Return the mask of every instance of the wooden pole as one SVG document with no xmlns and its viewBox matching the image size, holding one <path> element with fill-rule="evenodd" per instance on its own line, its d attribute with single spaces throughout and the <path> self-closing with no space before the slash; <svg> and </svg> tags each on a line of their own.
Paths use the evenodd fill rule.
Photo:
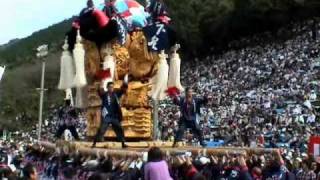
<svg viewBox="0 0 320 180">
<path fill-rule="evenodd" d="M 158 137 L 159 131 L 159 126 L 158 128 L 159 123 L 158 114 L 159 116 L 158 112 L 159 114 L 158 110 L 159 112 L 159 101 L 155 99 L 151 102 L 153 102 L 153 140 L 155 141 L 159 140 L 159 135 Z"/>
<path fill-rule="evenodd" d="M 274 154 L 277 152 L 277 149 L 253 148 L 240 148 L 236 147 L 218 148 L 210 148 L 183 147 L 179 148 L 160 148 L 167 156 L 172 156 L 181 155 L 187 152 L 189 152 L 194 156 L 226 155 L 248 155 L 255 154 L 259 155 L 271 153 Z M 100 157 L 104 156 L 105 157 L 109 156 L 130 157 L 143 157 L 144 154 L 148 152 L 149 148 L 116 149 L 89 148 L 77 145 L 73 143 L 64 143 L 62 142 L 55 144 L 49 142 L 45 142 L 41 141 L 39 145 L 52 150 L 56 150 L 59 148 L 65 148 L 64 145 L 69 144 L 70 148 L 69 148 L 68 152 L 72 153 L 72 151 L 76 151 L 78 153 L 85 155 L 90 155 Z"/>
<path fill-rule="evenodd" d="M 43 106 L 44 90 L 45 92 L 44 86 L 45 70 L 45 65 L 46 67 L 45 63 L 46 64 L 44 59 L 42 57 L 42 70 L 41 79 L 40 96 L 39 109 L 38 124 L 38 128 L 37 137 L 39 142 L 41 139 L 42 123 L 43 110 Z"/>
</svg>

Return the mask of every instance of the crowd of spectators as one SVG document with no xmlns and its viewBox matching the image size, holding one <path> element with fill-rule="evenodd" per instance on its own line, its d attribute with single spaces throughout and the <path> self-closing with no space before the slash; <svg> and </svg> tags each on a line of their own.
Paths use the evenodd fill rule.
<svg viewBox="0 0 320 180">
<path fill-rule="evenodd" d="M 319 111 L 320 104 L 317 96 L 319 92 L 320 59 L 318 50 L 320 40 L 307 23 L 294 24 L 289 30 L 296 35 L 284 42 L 267 42 L 262 43 L 240 49 L 234 48 L 222 54 L 188 62 L 182 61 L 181 76 L 182 84 L 193 88 L 197 96 L 210 95 L 215 98 L 207 106 L 202 108 L 199 120 L 205 138 L 209 146 L 229 146 L 273 148 L 282 148 L 277 153 L 251 154 L 231 154 L 207 156 L 203 155 L 193 156 L 185 152 L 169 156 L 165 155 L 157 148 L 150 148 L 147 158 L 127 157 L 87 157 L 76 154 L 71 155 L 60 152 L 49 152 L 42 148 L 33 148 L 26 146 L 33 143 L 36 136 L 36 126 L 32 132 L 20 133 L 15 141 L 1 141 L 0 152 L 0 179 L 6 179 L 97 179 L 144 179 L 148 180 L 191 179 L 294 179 L 308 180 L 320 179 L 320 163 L 311 155 L 307 153 L 307 145 L 309 137 L 320 134 Z M 159 113 L 159 126 L 162 140 L 173 141 L 174 135 L 178 127 L 179 115 L 179 107 L 175 106 L 169 98 L 160 104 Z M 44 121 L 43 137 L 47 140 L 53 140 L 59 123 L 58 112 L 61 107 L 52 106 L 49 115 Z M 84 139 L 86 126 L 83 112 L 79 112 L 79 122 L 77 128 L 81 139 Z M 189 131 L 184 141 L 193 145 L 198 145 L 197 141 Z M 260 38 L 258 34 L 251 39 L 256 41 Z M 66 139 L 70 139 L 70 132 L 66 132 Z M 246 41 L 252 40 L 248 37 Z"/>
<path fill-rule="evenodd" d="M 296 35 L 284 42 L 266 42 L 250 47 L 228 51 L 223 54 L 189 62 L 182 61 L 181 77 L 183 86 L 192 87 L 198 96 L 208 94 L 215 98 L 212 103 L 201 109 L 199 120 L 207 141 L 220 142 L 214 144 L 222 144 L 226 146 L 275 147 L 282 147 L 292 149 L 297 149 L 301 152 L 305 152 L 307 142 L 310 136 L 319 134 L 320 126 L 318 118 L 318 111 L 319 105 L 317 95 L 319 91 L 319 38 L 313 36 L 311 27 L 306 22 L 293 25 L 289 30 Z M 173 105 L 172 101 L 168 99 L 161 104 L 159 109 L 160 117 L 161 137 L 165 140 L 173 141 L 179 118 L 179 108 Z M 186 141 L 193 144 L 198 144 L 190 133 L 186 131 Z M 260 36 L 255 36 L 254 41 Z"/>
</svg>

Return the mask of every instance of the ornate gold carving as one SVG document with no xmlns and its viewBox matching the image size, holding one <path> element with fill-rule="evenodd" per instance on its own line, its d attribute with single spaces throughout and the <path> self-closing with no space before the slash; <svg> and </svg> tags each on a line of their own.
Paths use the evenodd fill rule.
<svg viewBox="0 0 320 180">
<path fill-rule="evenodd" d="M 86 58 L 85 65 L 86 68 L 85 68 L 87 76 L 91 80 L 100 69 L 100 57 L 99 52 L 97 47 L 94 43 L 87 40 L 84 40 L 83 43 L 85 51 L 85 60 Z"/>
<path fill-rule="evenodd" d="M 125 94 L 121 100 L 121 105 L 124 107 L 138 108 L 141 107 L 150 107 L 148 98 L 149 84 L 144 84 L 140 82 L 136 81 L 137 82 L 133 82 L 129 83 L 129 86 L 127 94 Z"/>
<path fill-rule="evenodd" d="M 149 106 L 148 92 L 151 88 L 151 84 L 142 83 L 142 81 L 149 80 L 156 72 L 159 59 L 158 55 L 154 53 L 149 53 L 147 49 L 147 42 L 142 32 L 135 32 L 130 36 L 128 36 L 128 40 L 125 47 L 113 42 L 111 46 L 113 49 L 113 54 L 116 60 L 115 89 L 119 89 L 121 86 L 123 77 L 128 73 L 134 77 L 134 81 L 130 82 L 127 93 L 121 98 L 121 102 L 123 117 L 122 125 L 124 129 L 126 138 L 139 138 L 150 139 L 152 136 L 152 125 L 153 127 L 150 104 Z M 97 93 L 100 82 L 91 82 L 91 83 L 88 87 L 88 102 L 87 119 L 88 123 L 87 132 L 87 136 L 94 136 L 100 124 L 101 114 L 100 110 L 101 102 L 100 98 Z M 86 52 L 86 71 L 88 78 L 92 79 L 100 69 L 101 58 L 105 57 L 105 53 L 101 53 L 103 57 L 100 57 L 97 47 L 91 42 L 85 40 L 84 45 Z M 105 135 L 107 137 L 115 137 L 114 132 L 109 129 Z"/>
<path fill-rule="evenodd" d="M 128 50 L 124 47 L 120 46 L 118 43 L 114 43 L 112 47 L 114 52 L 114 56 L 116 60 L 116 74 L 117 79 L 123 79 L 124 76 L 128 73 L 129 69 L 129 54 Z"/>
<path fill-rule="evenodd" d="M 131 36 L 130 42 L 128 45 L 128 50 L 130 55 L 129 64 L 129 73 L 138 79 L 144 78 L 148 78 L 152 77 L 154 72 L 157 67 L 156 65 L 159 60 L 159 57 L 154 53 L 150 53 L 147 48 L 147 41 L 145 37 L 142 32 L 134 32 Z"/>
</svg>

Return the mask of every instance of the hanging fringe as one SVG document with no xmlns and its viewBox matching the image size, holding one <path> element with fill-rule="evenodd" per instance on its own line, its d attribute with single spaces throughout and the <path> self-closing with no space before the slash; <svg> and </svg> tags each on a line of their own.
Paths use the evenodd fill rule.
<svg viewBox="0 0 320 180">
<path fill-rule="evenodd" d="M 152 84 L 152 89 L 149 95 L 154 99 L 157 100 L 162 100 L 166 97 L 166 93 L 168 80 L 168 75 L 169 67 L 166 60 L 167 56 L 164 52 L 163 50 L 159 56 L 160 57 L 159 64 L 159 68 L 157 74 L 152 78 L 151 82 L 153 85 Z"/>
<path fill-rule="evenodd" d="M 65 90 L 66 97 L 65 95 L 65 100 L 70 100 L 71 104 L 71 106 L 74 106 L 74 103 L 72 93 L 72 89 L 70 88 L 68 89 Z"/>
<path fill-rule="evenodd" d="M 73 63 L 73 59 L 70 52 L 68 50 L 69 46 L 68 45 L 67 39 L 65 39 L 65 42 L 63 46 L 63 50 L 61 58 L 60 71 L 60 78 L 58 86 L 58 89 L 62 90 L 66 90 L 67 89 L 72 88 L 74 79 L 75 77 L 74 67 Z"/>
<path fill-rule="evenodd" d="M 102 80 L 101 87 L 104 88 L 105 92 L 107 89 L 107 85 L 109 82 L 113 82 L 115 77 L 115 66 L 116 68 L 114 57 L 112 55 L 112 50 L 109 44 L 107 44 L 105 50 L 103 51 L 107 54 L 104 58 L 103 67 L 103 71 L 109 71 L 109 75 L 108 76 L 104 76 L 101 80 Z"/>
<path fill-rule="evenodd" d="M 113 80 L 115 76 L 115 62 L 114 58 L 112 54 L 112 50 L 108 44 L 105 50 L 106 55 L 107 54 L 104 58 L 103 66 L 103 70 L 110 69 L 111 77 Z"/>
<path fill-rule="evenodd" d="M 74 79 L 74 83 L 75 87 L 83 87 L 88 84 L 87 83 L 85 71 L 85 67 L 84 63 L 85 59 L 85 53 L 82 43 L 81 45 L 81 41 L 80 30 L 78 30 L 77 35 L 77 40 L 74 51 L 73 52 L 75 61 L 76 69 L 76 74 Z"/>
<path fill-rule="evenodd" d="M 173 53 L 171 56 L 170 63 L 169 77 L 168 82 L 168 86 L 169 88 L 174 87 L 178 89 L 180 90 L 178 91 L 183 91 L 184 89 L 181 84 L 180 79 L 180 72 L 181 60 L 179 54 L 178 55 L 177 51 L 180 47 L 180 45 L 175 45 L 173 49 L 174 52 Z"/>
</svg>

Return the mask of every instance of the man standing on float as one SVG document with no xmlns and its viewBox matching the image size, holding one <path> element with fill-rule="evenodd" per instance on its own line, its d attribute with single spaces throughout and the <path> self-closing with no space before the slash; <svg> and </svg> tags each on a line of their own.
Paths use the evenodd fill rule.
<svg viewBox="0 0 320 180">
<path fill-rule="evenodd" d="M 203 136 L 198 123 L 197 118 L 200 113 L 200 107 L 203 105 L 207 104 L 209 98 L 211 97 L 206 97 L 206 96 L 202 98 L 193 97 L 193 92 L 191 88 L 186 88 L 185 93 L 185 97 L 180 97 L 176 95 L 173 97 L 173 101 L 176 105 L 180 106 L 180 114 L 179 128 L 174 140 L 173 147 L 175 147 L 177 142 L 181 141 L 186 128 L 190 128 L 195 136 L 197 136 L 198 140 L 200 141 L 200 145 L 204 147 L 207 145 L 204 141 Z"/>
<path fill-rule="evenodd" d="M 125 80 L 122 86 L 120 91 L 114 91 L 114 83 L 110 81 L 107 85 L 107 89 L 106 93 L 102 87 L 99 91 L 99 94 L 101 98 L 102 102 L 101 113 L 101 120 L 100 127 L 98 130 L 93 143 L 92 147 L 96 147 L 96 142 L 101 142 L 109 126 L 110 125 L 111 125 L 116 134 L 117 140 L 122 143 L 122 148 L 126 148 L 124 133 L 123 129 L 121 126 L 122 115 L 120 103 L 120 99 L 122 95 L 126 93 L 128 86 L 128 82 L 129 81 Z"/>
<path fill-rule="evenodd" d="M 65 102 L 65 106 L 59 110 L 58 114 L 59 118 L 58 129 L 56 133 L 56 137 L 59 139 L 60 139 L 65 130 L 68 129 L 71 133 L 73 137 L 77 140 L 79 140 L 79 136 L 76 129 L 76 125 L 78 117 L 76 110 L 71 104 L 71 99 L 67 99 L 66 97 Z"/>
</svg>

